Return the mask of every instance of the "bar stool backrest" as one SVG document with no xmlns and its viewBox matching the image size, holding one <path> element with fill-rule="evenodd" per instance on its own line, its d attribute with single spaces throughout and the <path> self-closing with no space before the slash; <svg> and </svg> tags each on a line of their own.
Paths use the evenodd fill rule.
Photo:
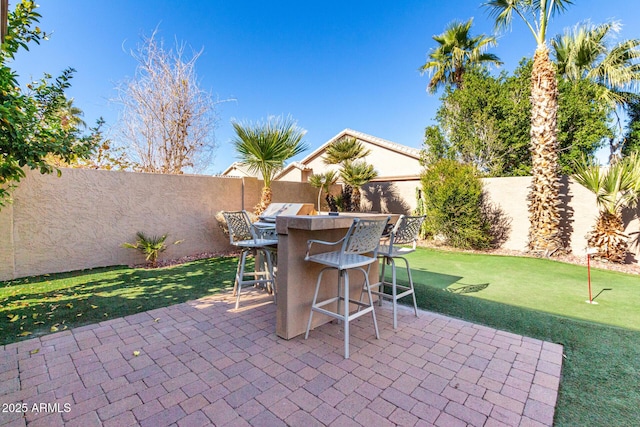
<svg viewBox="0 0 640 427">
<path fill-rule="evenodd" d="M 396 244 L 400 245 L 411 244 L 416 245 L 421 227 L 425 219 L 425 216 L 409 216 L 401 215 L 394 227 L 391 234 L 389 245 L 392 246 Z"/>
<path fill-rule="evenodd" d="M 360 254 L 373 253 L 373 257 L 376 258 L 381 235 L 390 217 L 383 219 L 363 219 L 355 218 L 345 238 L 342 249 L 342 254 Z"/>
<path fill-rule="evenodd" d="M 234 244 L 239 241 L 256 240 L 257 236 L 246 211 L 242 210 L 243 211 L 222 212 L 227 224 L 229 231 L 230 243 Z"/>
</svg>

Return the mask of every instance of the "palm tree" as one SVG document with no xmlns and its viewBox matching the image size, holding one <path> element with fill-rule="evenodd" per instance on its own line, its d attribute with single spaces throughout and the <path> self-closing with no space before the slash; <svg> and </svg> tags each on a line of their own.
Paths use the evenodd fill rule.
<svg viewBox="0 0 640 427">
<path fill-rule="evenodd" d="M 341 174 L 348 163 L 365 157 L 370 154 L 370 150 L 365 148 L 362 142 L 353 137 L 345 136 L 330 144 L 325 151 L 324 163 L 330 165 L 340 165 Z M 346 211 L 352 211 L 360 205 L 355 206 L 352 199 L 354 190 L 350 183 L 343 179 L 343 187 L 340 199 L 342 207 Z"/>
<path fill-rule="evenodd" d="M 360 211 L 361 199 L 360 187 L 379 175 L 372 165 L 368 164 L 363 160 L 354 162 L 350 161 L 345 162 L 340 172 L 340 175 L 345 184 L 349 185 L 352 189 L 351 198 L 351 208 L 356 211 Z"/>
<path fill-rule="evenodd" d="M 328 165 L 332 164 L 341 164 L 347 161 L 351 161 L 363 158 L 370 154 L 370 150 L 365 148 L 362 142 L 353 137 L 344 137 L 336 141 L 335 141 L 328 146 L 325 151 L 324 163 Z"/>
<path fill-rule="evenodd" d="M 242 164 L 246 165 L 251 172 L 260 174 L 263 180 L 263 185 L 260 202 L 254 208 L 254 212 L 258 215 L 262 213 L 271 202 L 272 196 L 271 183 L 276 173 L 284 167 L 286 160 L 299 154 L 307 149 L 307 145 L 301 141 L 307 131 L 298 127 L 296 122 L 289 117 L 285 118 L 279 117 L 270 117 L 267 121 L 255 124 L 232 122 L 237 137 L 232 141 Z"/>
<path fill-rule="evenodd" d="M 310 176 L 308 181 L 311 186 L 319 189 L 318 198 L 318 211 L 320 211 L 320 200 L 322 192 L 325 192 L 325 199 L 329 207 L 330 211 L 335 212 L 337 211 L 337 207 L 335 197 L 330 192 L 332 184 L 333 185 L 337 182 L 338 176 L 336 171 L 331 170 L 320 174 L 313 174 Z"/>
<path fill-rule="evenodd" d="M 69 98 L 62 106 L 59 113 L 61 118 L 61 123 L 63 127 L 69 128 L 73 127 L 74 128 L 86 128 L 86 122 L 81 118 L 84 116 L 84 112 L 78 107 L 74 105 L 74 98 Z"/>
<path fill-rule="evenodd" d="M 615 20 L 603 24 L 593 25 L 588 22 L 580 23 L 572 29 L 565 30 L 564 34 L 556 36 L 551 42 L 554 52 L 559 75 L 571 81 L 587 78 L 595 82 L 602 88 L 601 99 L 612 107 L 628 104 L 634 98 L 636 89 L 640 80 L 640 66 L 635 62 L 640 56 L 640 39 L 632 39 L 620 42 L 610 48 L 609 39 L 621 30 L 621 24 Z"/>
<path fill-rule="evenodd" d="M 563 11 L 571 0 L 491 0 L 485 3 L 494 18 L 498 29 L 510 27 L 514 13 L 524 21 L 536 40 L 536 47 L 532 68 L 530 149 L 532 157 L 532 181 L 528 205 L 530 222 L 529 237 L 529 250 L 549 256 L 563 247 L 560 232 L 560 212 L 559 189 L 557 124 L 558 94 L 555 68 L 549 56 L 549 49 L 546 42 L 546 33 L 549 21 L 553 15 Z"/>
<path fill-rule="evenodd" d="M 432 37 L 439 45 L 430 51 L 427 62 L 418 69 L 423 74 L 428 71 L 430 73 L 431 79 L 427 87 L 429 93 L 435 93 L 439 87 L 450 84 L 458 88 L 462 87 L 464 73 L 469 67 L 484 64 L 503 65 L 496 55 L 485 52 L 487 48 L 496 44 L 496 38 L 492 36 L 480 35 L 472 38 L 469 34 L 473 19 L 471 18 L 465 23 L 454 21 L 447 25 L 444 33 Z"/>
<path fill-rule="evenodd" d="M 576 165 L 576 173 L 572 176 L 577 182 L 596 194 L 596 202 L 600 209 L 599 217 L 593 229 L 587 236 L 589 247 L 598 249 L 598 255 L 613 262 L 624 263 L 628 250 L 628 236 L 624 232 L 624 225 L 622 217 L 623 208 L 633 208 L 637 203 L 640 196 L 640 153 L 634 153 L 629 156 L 614 163 L 605 171 L 598 165 L 590 164 L 585 160 Z"/>
<path fill-rule="evenodd" d="M 620 109 L 630 109 L 632 102 L 638 98 L 636 93 L 640 79 L 640 65 L 636 62 L 640 56 L 640 39 L 632 39 L 620 42 L 612 46 L 610 41 L 621 28 L 620 22 L 611 21 L 600 25 L 593 25 L 588 22 L 580 23 L 573 28 L 565 30 L 564 34 L 556 36 L 551 42 L 555 55 L 555 59 L 559 75 L 570 81 L 585 79 L 591 80 L 601 88 L 600 95 L 600 101 L 609 106 L 615 117 L 620 133 L 622 133 L 622 124 L 618 113 Z M 620 145 L 613 138 L 610 142 L 611 158 L 616 154 Z"/>
</svg>

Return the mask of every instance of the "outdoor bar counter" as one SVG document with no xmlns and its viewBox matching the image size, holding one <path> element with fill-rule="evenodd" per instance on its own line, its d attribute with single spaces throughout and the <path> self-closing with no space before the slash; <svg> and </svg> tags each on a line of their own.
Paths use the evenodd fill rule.
<svg viewBox="0 0 640 427">
<path fill-rule="evenodd" d="M 325 214 L 314 215 L 278 216 L 276 220 L 276 229 L 278 236 L 277 300 L 276 332 L 279 337 L 289 339 L 305 333 L 318 275 L 323 266 L 315 263 L 304 260 L 308 239 L 315 239 L 334 242 L 344 237 L 354 218 L 386 218 L 388 214 L 340 213 L 338 217 Z M 321 286 L 319 298 L 324 299 L 337 295 L 337 271 L 327 271 L 322 278 L 326 286 Z M 350 275 L 350 295 L 355 298 L 359 297 L 364 279 L 359 271 L 352 271 Z M 328 322 L 333 319 L 320 313 L 314 313 L 312 328 Z M 313 245 L 312 253 L 339 250 L 340 246 Z M 378 266 L 375 262 L 370 269 L 370 281 L 377 282 Z M 390 222 L 394 222 L 393 214 Z"/>
</svg>

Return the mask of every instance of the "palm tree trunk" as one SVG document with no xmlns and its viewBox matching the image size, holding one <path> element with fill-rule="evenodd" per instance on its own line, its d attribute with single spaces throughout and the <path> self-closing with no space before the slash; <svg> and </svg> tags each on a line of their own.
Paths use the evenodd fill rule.
<svg viewBox="0 0 640 427">
<path fill-rule="evenodd" d="M 562 247 L 560 232 L 560 214 L 559 183 L 557 145 L 557 113 L 558 105 L 557 96 L 558 92 L 555 71 L 552 63 L 549 58 L 548 47 L 544 44 L 538 46 L 535 53 L 532 74 L 531 109 L 531 142 L 530 149 L 532 157 L 532 182 L 528 196 L 530 225 L 529 236 L 529 250 L 549 257 Z"/>
<path fill-rule="evenodd" d="M 352 193 L 351 197 L 352 203 L 352 208 L 354 212 L 360 212 L 361 210 L 361 194 L 359 188 L 360 187 L 354 186 L 352 188 Z"/>
<path fill-rule="evenodd" d="M 628 252 L 628 235 L 624 233 L 624 224 L 620 215 L 610 213 L 603 209 L 600 213 L 597 223 L 593 230 L 587 235 L 589 247 L 597 248 L 598 251 L 597 256 L 617 263 L 624 263 Z"/>
<path fill-rule="evenodd" d="M 272 191 L 270 187 L 262 187 L 260 202 L 254 207 L 254 213 L 257 215 L 261 215 L 271 203 L 272 197 Z"/>
</svg>

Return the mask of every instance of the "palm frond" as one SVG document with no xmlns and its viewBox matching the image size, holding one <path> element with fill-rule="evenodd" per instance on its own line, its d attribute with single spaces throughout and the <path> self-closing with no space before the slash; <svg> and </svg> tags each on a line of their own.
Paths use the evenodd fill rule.
<svg viewBox="0 0 640 427">
<path fill-rule="evenodd" d="M 271 181 L 277 172 L 281 170 L 287 160 L 305 151 L 309 147 L 302 140 L 307 131 L 298 127 L 296 122 L 289 117 L 285 118 L 279 117 L 269 117 L 266 122 L 253 123 L 249 122 L 231 122 L 237 135 L 232 142 L 238 154 L 240 160 L 252 173 L 260 173 L 266 187 L 270 186 Z"/>
</svg>

